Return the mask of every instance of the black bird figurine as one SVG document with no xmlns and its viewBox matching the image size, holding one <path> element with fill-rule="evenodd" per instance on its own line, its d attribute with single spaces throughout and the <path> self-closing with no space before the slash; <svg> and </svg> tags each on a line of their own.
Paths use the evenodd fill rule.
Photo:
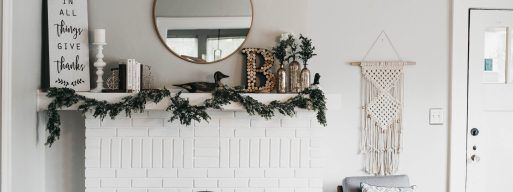
<svg viewBox="0 0 513 192">
<path fill-rule="evenodd" d="M 312 84 L 310 88 L 315 89 L 322 89 L 320 86 L 320 79 L 321 77 L 319 73 L 316 73 L 314 77 L 314 83 Z"/>
<path fill-rule="evenodd" d="M 175 86 L 180 87 L 187 90 L 189 93 L 206 92 L 212 92 L 218 87 L 222 87 L 223 85 L 221 81 L 222 79 L 230 77 L 218 71 L 214 74 L 215 83 L 205 82 L 191 82 L 191 83 L 176 85 L 172 85 Z"/>
<path fill-rule="evenodd" d="M 320 83 L 320 79 L 321 77 L 319 73 L 316 73 L 314 77 L 314 81 L 313 85 L 319 85 Z"/>
</svg>

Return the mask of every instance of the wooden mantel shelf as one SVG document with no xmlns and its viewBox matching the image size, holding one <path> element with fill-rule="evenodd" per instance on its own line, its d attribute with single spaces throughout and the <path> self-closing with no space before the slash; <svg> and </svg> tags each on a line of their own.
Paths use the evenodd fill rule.
<svg viewBox="0 0 513 192">
<path fill-rule="evenodd" d="M 103 100 L 112 103 L 119 102 L 122 98 L 135 94 L 129 93 L 100 93 L 82 92 L 78 92 L 78 94 L 91 98 L 98 100 Z M 274 100 L 285 101 L 297 95 L 295 94 L 243 94 L 248 95 L 263 103 L 267 104 Z M 182 93 L 182 98 L 188 98 L 192 105 L 198 105 L 202 104 L 205 100 L 212 97 L 210 93 Z M 37 111 L 43 111 L 47 110 L 48 106 L 51 101 L 51 99 L 46 96 L 46 93 L 42 92 L 38 92 L 38 102 Z M 153 103 L 148 103 L 145 110 L 156 111 L 161 111 L 166 110 L 170 103 L 170 99 L 165 99 L 157 104 Z M 237 103 L 232 103 L 234 104 L 227 105 L 223 107 L 223 110 L 228 111 L 241 111 L 245 110 L 241 105 Z M 337 103 L 341 102 L 337 95 L 327 95 L 329 102 L 334 101 Z M 60 109 L 67 111 L 77 110 L 78 104 L 68 108 Z M 332 107 L 338 108 L 339 104 Z"/>
</svg>

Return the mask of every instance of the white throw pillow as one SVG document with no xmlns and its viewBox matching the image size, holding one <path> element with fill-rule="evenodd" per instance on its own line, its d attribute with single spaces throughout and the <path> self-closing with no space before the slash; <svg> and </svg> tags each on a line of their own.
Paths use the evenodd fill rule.
<svg viewBox="0 0 513 192">
<path fill-rule="evenodd" d="M 414 192 L 414 186 L 405 188 L 391 187 L 386 187 L 374 186 L 364 183 L 361 184 L 362 190 L 362 192 Z"/>
</svg>

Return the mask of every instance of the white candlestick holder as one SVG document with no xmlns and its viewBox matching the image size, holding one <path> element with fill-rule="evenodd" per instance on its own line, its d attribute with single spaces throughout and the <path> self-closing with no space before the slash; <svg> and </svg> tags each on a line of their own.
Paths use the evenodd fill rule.
<svg viewBox="0 0 513 192">
<path fill-rule="evenodd" d="M 96 84 L 97 84 L 96 88 L 92 90 L 92 92 L 99 93 L 100 93 L 103 91 L 104 87 L 103 82 L 104 82 L 103 77 L 104 71 L 102 70 L 106 67 L 106 63 L 103 60 L 104 57 L 103 52 L 104 46 L 108 45 L 105 43 L 93 43 L 94 46 L 96 46 L 97 52 L 96 56 L 97 60 L 94 64 L 94 68 L 95 66 L 97 70 L 96 72 L 97 78 Z"/>
</svg>

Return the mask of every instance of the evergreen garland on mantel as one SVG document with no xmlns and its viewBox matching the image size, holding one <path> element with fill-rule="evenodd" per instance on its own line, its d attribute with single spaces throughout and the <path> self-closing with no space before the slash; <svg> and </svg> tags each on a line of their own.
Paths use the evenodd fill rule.
<svg viewBox="0 0 513 192">
<path fill-rule="evenodd" d="M 114 120 L 123 110 L 128 118 L 134 112 L 143 113 L 148 102 L 158 103 L 168 96 L 171 101 L 166 111 L 171 112 L 170 122 L 178 120 L 184 125 L 191 125 L 192 121 L 202 122 L 202 120 L 209 121 L 210 117 L 207 112 L 207 109 L 222 109 L 222 107 L 233 102 L 240 103 L 250 115 L 258 115 L 267 119 L 274 117 L 276 111 L 284 115 L 293 116 L 296 114 L 295 108 L 313 110 L 317 112 L 317 119 L 319 123 L 325 126 L 327 125 L 326 114 L 326 98 L 323 92 L 319 89 L 307 89 L 303 91 L 296 96 L 284 102 L 278 101 L 273 101 L 267 105 L 262 103 L 251 97 L 243 94 L 243 90 L 230 88 L 218 88 L 212 94 L 212 98 L 206 100 L 202 106 L 191 105 L 189 100 L 181 97 L 181 92 L 171 97 L 170 91 L 166 89 L 158 90 L 144 90 L 137 94 L 123 98 L 121 102 L 115 103 L 109 103 L 105 101 L 100 101 L 77 94 L 74 90 L 67 88 L 50 88 L 47 96 L 54 99 L 48 106 L 48 116 L 47 129 L 49 133 L 46 144 L 50 146 L 60 138 L 61 126 L 60 116 L 58 110 L 67 107 L 80 103 L 78 107 L 79 111 L 85 113 L 89 111 L 93 112 L 93 117 L 103 119 L 109 115 Z"/>
</svg>

